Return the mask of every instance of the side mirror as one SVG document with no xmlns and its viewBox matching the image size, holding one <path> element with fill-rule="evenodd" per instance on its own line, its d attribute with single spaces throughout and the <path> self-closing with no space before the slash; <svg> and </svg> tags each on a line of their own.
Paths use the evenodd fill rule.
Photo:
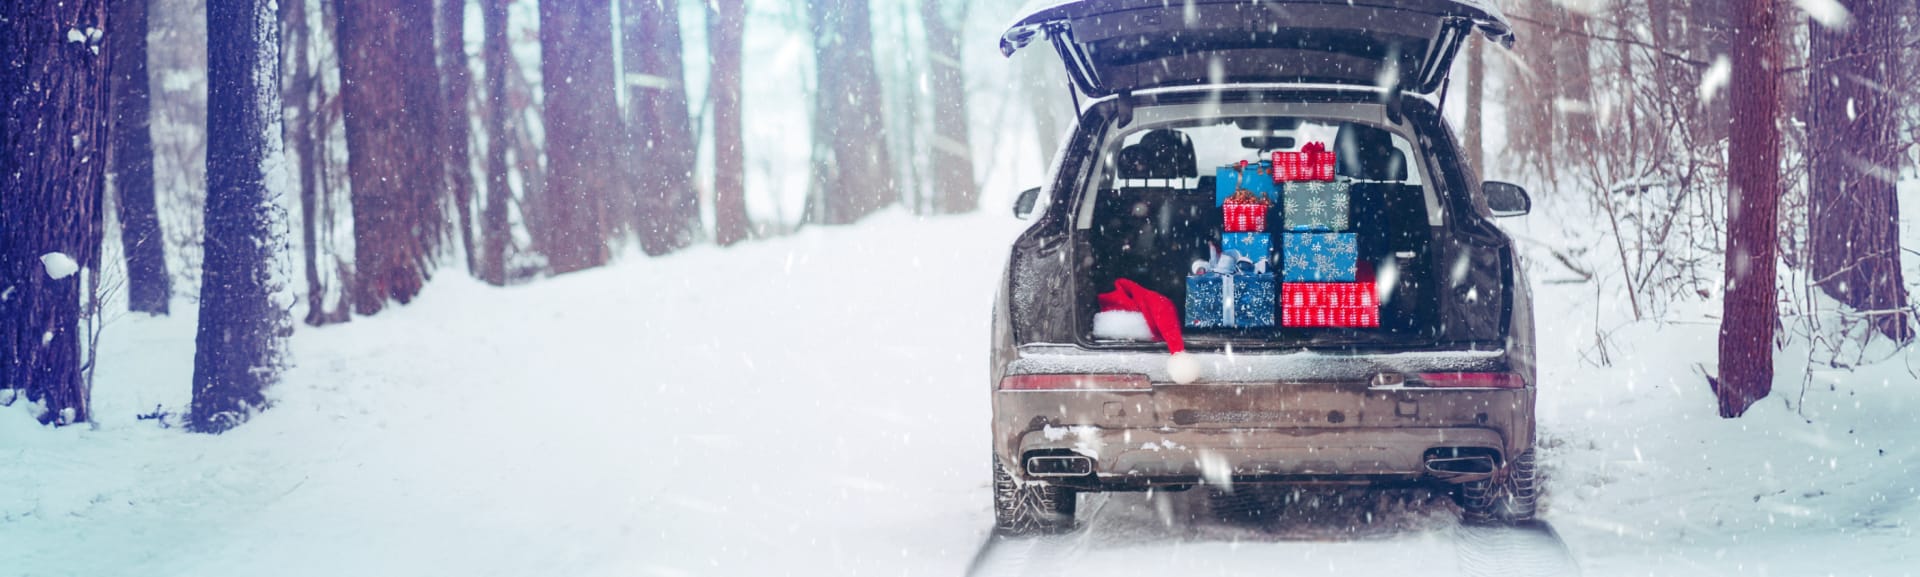
<svg viewBox="0 0 1920 577">
<path fill-rule="evenodd" d="M 1482 191 L 1487 205 L 1494 217 L 1505 217 L 1527 215 L 1532 207 L 1530 197 L 1523 187 L 1511 183 L 1499 181 L 1485 181 L 1482 185 Z"/>
<path fill-rule="evenodd" d="M 1014 203 L 1013 212 L 1015 217 L 1022 220 L 1028 220 L 1032 218 L 1034 211 L 1041 189 L 1040 187 L 1034 187 L 1021 192 Z"/>
</svg>

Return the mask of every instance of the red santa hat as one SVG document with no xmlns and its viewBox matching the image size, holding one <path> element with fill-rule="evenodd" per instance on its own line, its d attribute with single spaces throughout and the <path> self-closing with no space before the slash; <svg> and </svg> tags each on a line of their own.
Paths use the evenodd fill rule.
<svg viewBox="0 0 1920 577">
<path fill-rule="evenodd" d="M 1167 364 L 1168 375 L 1175 383 L 1186 384 L 1197 380 L 1201 371 L 1200 363 L 1189 353 L 1185 352 L 1178 311 L 1169 299 L 1130 280 L 1117 278 L 1114 291 L 1098 294 L 1099 311 L 1094 318 L 1094 337 L 1146 341 L 1165 341 L 1171 354 Z"/>
</svg>

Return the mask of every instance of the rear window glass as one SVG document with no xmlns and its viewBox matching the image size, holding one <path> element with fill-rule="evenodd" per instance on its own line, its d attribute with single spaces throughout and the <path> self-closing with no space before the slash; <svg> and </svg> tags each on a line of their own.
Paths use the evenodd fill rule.
<svg viewBox="0 0 1920 577">
<path fill-rule="evenodd" d="M 1434 325 L 1431 301 L 1430 227 L 1438 225 L 1438 206 L 1409 142 L 1397 132 L 1366 124 L 1306 117 L 1219 118 L 1133 127 L 1107 140 L 1078 209 L 1076 223 L 1086 241 L 1085 304 L 1123 278 L 1166 296 L 1180 309 L 1191 344 L 1241 342 L 1280 346 L 1340 342 L 1405 342 L 1431 335 Z M 1088 326 L 1093 341 L 1110 340 L 1095 326 Z"/>
</svg>

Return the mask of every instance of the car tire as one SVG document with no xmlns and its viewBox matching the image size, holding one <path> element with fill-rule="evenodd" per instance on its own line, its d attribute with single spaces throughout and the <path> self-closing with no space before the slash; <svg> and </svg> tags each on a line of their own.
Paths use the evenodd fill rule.
<svg viewBox="0 0 1920 577">
<path fill-rule="evenodd" d="M 995 458 L 993 466 L 993 490 L 996 534 L 1007 536 L 1060 533 L 1073 528 L 1078 495 L 1075 489 L 1037 482 L 1020 482 Z"/>
<path fill-rule="evenodd" d="M 1536 471 L 1534 452 L 1529 449 L 1510 462 L 1504 474 L 1491 479 L 1460 484 L 1455 491 L 1456 502 L 1462 509 L 1462 519 L 1470 523 L 1487 524 L 1516 523 L 1533 519 L 1537 510 L 1539 491 L 1539 479 Z"/>
</svg>

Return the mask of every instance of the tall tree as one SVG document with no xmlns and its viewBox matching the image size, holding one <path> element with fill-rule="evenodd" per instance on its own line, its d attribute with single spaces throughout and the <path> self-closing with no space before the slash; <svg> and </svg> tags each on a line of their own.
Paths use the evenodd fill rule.
<svg viewBox="0 0 1920 577">
<path fill-rule="evenodd" d="M 423 287 L 435 251 L 442 237 L 444 168 L 437 143 L 439 90 L 431 35 L 417 32 L 433 20 L 432 0 L 337 0 L 338 48 L 347 139 L 355 245 L 354 300 L 356 310 L 365 316 L 377 313 L 389 300 L 408 303 Z"/>
<path fill-rule="evenodd" d="M 628 220 L 618 209 L 634 210 L 617 163 L 617 101 L 612 61 L 611 0 L 540 0 L 540 38 L 547 154 L 550 170 L 548 187 L 542 199 L 542 248 L 552 272 L 559 274 L 600 266 L 611 257 L 607 239 Z"/>
<path fill-rule="evenodd" d="M 713 99 L 714 167 L 714 205 L 716 225 L 715 241 L 725 247 L 748 238 L 750 225 L 744 198 L 744 175 L 745 169 L 742 106 L 742 46 L 746 15 L 745 3 L 721 2 L 708 4 L 707 15 L 711 61 L 711 85 L 709 89 Z"/>
<path fill-rule="evenodd" d="M 969 5 L 967 0 L 921 0 L 920 9 L 932 64 L 929 82 L 934 103 L 932 160 L 933 186 L 939 211 L 947 213 L 973 212 L 978 203 L 968 126 L 967 92 L 962 61 L 962 43 L 957 24 L 965 22 Z"/>
<path fill-rule="evenodd" d="M 0 2 L 0 101 L 0 188 L 0 390 L 23 389 L 27 399 L 42 404 L 41 423 L 70 424 L 88 420 L 88 395 L 83 377 L 79 328 L 82 276 L 73 274 L 73 255 L 85 255 L 101 240 L 93 235 L 92 213 L 103 190 L 107 150 L 109 77 L 101 40 L 107 13 L 103 0 L 75 0 L 64 2 Z M 17 393 L 3 395 L 11 401 Z"/>
<path fill-rule="evenodd" d="M 314 105 L 321 81 L 315 72 L 311 56 L 313 37 L 305 0 L 284 0 L 279 9 L 282 67 L 289 74 L 281 87 L 281 102 L 292 111 L 290 117 L 284 117 L 281 122 L 283 145 L 294 156 L 299 194 L 304 275 L 308 308 L 304 323 L 315 326 L 348 320 L 349 311 L 335 311 L 343 314 L 332 314 L 326 309 L 327 291 L 320 274 L 320 229 L 325 218 L 321 208 L 321 175 L 325 161 L 322 143 L 325 127 Z"/>
<path fill-rule="evenodd" d="M 206 252 L 196 345 L 190 429 L 218 434 L 242 423 L 266 404 L 263 391 L 278 380 L 279 369 L 284 366 L 283 341 L 291 329 L 284 278 L 288 247 L 283 211 L 266 183 L 270 162 L 279 150 L 277 141 L 267 135 L 278 131 L 282 116 L 278 101 L 279 45 L 274 0 L 235 0 L 207 3 L 209 104 L 208 189 L 205 213 Z"/>
<path fill-rule="evenodd" d="M 482 58 L 485 67 L 486 103 L 485 131 L 488 136 L 485 167 L 487 197 L 481 220 L 482 241 L 481 278 L 496 286 L 505 284 L 505 254 L 511 235 L 507 206 L 511 199 L 508 178 L 507 154 L 510 147 L 508 125 L 511 108 L 507 98 L 507 76 L 510 72 L 510 55 L 506 32 L 508 0 L 481 0 L 483 36 Z"/>
<path fill-rule="evenodd" d="M 825 224 L 850 224 L 900 198 L 886 144 L 880 85 L 872 46 L 871 18 L 868 0 L 819 0 L 808 13 L 814 46 L 817 79 L 812 134 L 812 174 L 810 220 Z"/>
<path fill-rule="evenodd" d="M 1900 259 L 1896 182 L 1901 156 L 1899 126 L 1901 99 L 1887 87 L 1900 85 L 1899 9 L 1896 2 L 1852 1 L 1852 21 L 1845 27 L 1830 27 L 1819 22 L 1809 23 L 1808 126 L 1810 271 L 1825 293 L 1859 311 L 1868 311 L 1878 332 L 1899 341 L 1913 338 Z"/>
<path fill-rule="evenodd" d="M 1776 125 L 1779 114 L 1780 71 L 1783 53 L 1780 44 L 1779 0 L 1741 0 L 1732 42 L 1731 81 L 1741 89 L 1730 91 L 1729 158 L 1740 159 L 1729 168 L 1728 220 L 1722 325 L 1719 335 L 1719 379 L 1715 387 L 1722 417 L 1735 418 L 1770 392 L 1773 374 L 1771 355 L 1776 320 L 1776 211 L 1782 188 L 1780 177 L 1781 137 Z"/>
<path fill-rule="evenodd" d="M 107 35 L 107 48 L 111 56 L 112 96 L 111 150 L 108 157 L 121 227 L 121 240 L 127 263 L 127 298 L 130 311 L 167 315 L 171 296 L 171 277 L 166 265 L 165 244 L 156 209 L 153 142 L 150 130 L 151 104 L 147 66 L 148 0 L 123 0 L 113 4 L 111 17 L 115 34 Z"/>
<path fill-rule="evenodd" d="M 693 178 L 698 144 L 693 130 L 686 89 L 678 0 L 621 0 L 624 83 L 628 97 L 624 163 L 639 197 L 634 224 L 643 251 L 656 256 L 689 245 L 700 227 L 698 197 Z"/>
<path fill-rule="evenodd" d="M 446 176 L 453 198 L 463 253 L 470 274 L 478 274 L 473 237 L 471 201 L 475 184 L 471 168 L 471 127 L 467 105 L 472 85 L 471 75 L 465 51 L 464 33 L 466 0 L 440 0 L 437 49 L 443 99 L 441 104 L 442 124 L 441 142 L 445 150 Z"/>
<path fill-rule="evenodd" d="M 1570 148 L 1559 152 L 1559 158 L 1582 158 L 1597 146 L 1598 135 L 1594 110 L 1592 68 L 1590 58 L 1594 45 L 1587 29 L 1589 18 L 1581 13 L 1561 7 L 1554 7 L 1558 19 L 1552 42 L 1548 42 L 1556 71 L 1557 82 L 1553 85 L 1554 95 L 1551 104 L 1559 118 L 1556 124 L 1560 131 L 1559 143 Z"/>
</svg>

